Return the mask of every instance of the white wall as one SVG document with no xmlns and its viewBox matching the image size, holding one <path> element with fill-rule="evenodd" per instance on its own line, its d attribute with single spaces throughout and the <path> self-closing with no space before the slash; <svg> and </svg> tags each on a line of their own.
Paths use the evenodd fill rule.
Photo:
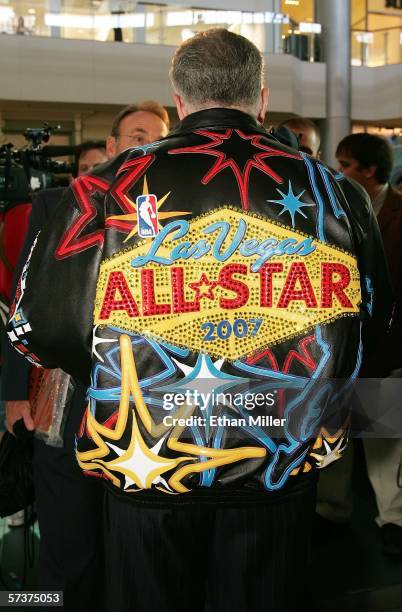
<svg viewBox="0 0 402 612">
<path fill-rule="evenodd" d="M 0 35 L 0 100 L 7 100 L 124 105 L 135 100 L 154 98 L 167 105 L 172 105 L 168 76 L 169 63 L 174 51 L 173 47 L 137 44 L 105 43 L 22 36 Z M 271 111 L 295 113 L 317 118 L 325 117 L 325 65 L 302 62 L 288 55 L 266 55 L 267 79 L 271 91 L 270 102 Z M 375 68 L 352 68 L 353 98 L 352 111 L 353 119 L 362 121 L 396 119 L 402 117 L 402 64 Z"/>
<path fill-rule="evenodd" d="M 356 67 L 352 68 L 352 117 L 358 119 L 363 119 L 369 121 L 374 121 L 380 118 L 385 119 L 402 118 L 402 64 L 395 64 L 387 66 L 371 68 L 365 67 Z M 399 124 L 402 126 L 402 119 Z"/>
</svg>

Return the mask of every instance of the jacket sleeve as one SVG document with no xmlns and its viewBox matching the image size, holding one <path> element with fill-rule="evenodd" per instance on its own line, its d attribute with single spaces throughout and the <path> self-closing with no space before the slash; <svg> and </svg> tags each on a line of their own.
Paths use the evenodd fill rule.
<svg viewBox="0 0 402 612">
<path fill-rule="evenodd" d="M 347 208 L 355 241 L 362 287 L 363 313 L 363 340 L 364 354 L 361 375 L 366 376 L 387 376 L 386 366 L 379 369 L 378 365 L 375 373 L 369 364 L 370 356 L 389 334 L 391 320 L 394 308 L 395 300 L 382 239 L 377 220 L 368 195 L 362 187 L 355 182 L 345 179 L 342 183 L 342 188 L 346 198 Z"/>
<path fill-rule="evenodd" d="M 49 368 L 60 367 L 84 384 L 89 382 L 92 337 L 93 305 L 104 234 L 103 198 L 109 184 L 106 180 L 92 176 L 85 176 L 75 180 L 67 190 L 45 226 L 36 235 L 18 285 L 7 330 L 9 339 L 17 350 L 34 363 Z"/>
<path fill-rule="evenodd" d="M 32 365 L 19 353 L 15 351 L 9 342 L 4 338 L 5 342 L 2 350 L 3 358 L 1 382 L 1 399 L 5 401 L 14 401 L 27 400 L 29 395 L 29 378 Z M 39 192 L 33 202 L 26 236 L 14 272 L 11 290 L 10 302 L 13 302 L 15 296 L 18 283 L 20 277 L 25 263 L 37 234 L 44 227 L 49 216 L 48 205 L 55 207 L 55 203 L 61 196 L 64 190 L 60 188 L 58 189 L 44 190 Z"/>
</svg>

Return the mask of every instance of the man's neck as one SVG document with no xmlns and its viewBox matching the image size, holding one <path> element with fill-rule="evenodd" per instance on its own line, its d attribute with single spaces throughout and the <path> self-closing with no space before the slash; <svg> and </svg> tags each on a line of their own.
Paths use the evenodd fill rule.
<svg viewBox="0 0 402 612">
<path fill-rule="evenodd" d="M 194 107 L 189 105 L 186 110 L 188 111 L 186 116 L 193 113 L 206 110 L 218 109 L 229 110 L 236 110 L 250 115 L 254 118 L 257 119 L 256 115 L 255 110 L 248 107 L 239 106 L 235 105 L 231 106 L 223 106 L 216 103 L 211 102 L 210 104 L 206 104 L 200 107 Z"/>
</svg>

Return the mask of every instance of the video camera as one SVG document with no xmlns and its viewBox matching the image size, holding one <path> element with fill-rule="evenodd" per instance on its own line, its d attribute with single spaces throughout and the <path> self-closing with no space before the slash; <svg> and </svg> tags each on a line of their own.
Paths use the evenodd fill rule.
<svg viewBox="0 0 402 612">
<path fill-rule="evenodd" d="M 0 147 L 0 210 L 4 210 L 12 204 L 31 201 L 32 192 L 54 186 L 54 175 L 70 173 L 73 171 L 73 164 L 54 160 L 50 158 L 59 156 L 72 155 L 75 151 L 75 147 L 69 146 L 42 146 L 48 142 L 53 131 L 60 129 L 60 125 L 52 127 L 45 122 L 41 128 L 27 128 L 23 134 L 29 145 L 25 148 L 15 151 L 12 143 L 5 144 Z"/>
</svg>

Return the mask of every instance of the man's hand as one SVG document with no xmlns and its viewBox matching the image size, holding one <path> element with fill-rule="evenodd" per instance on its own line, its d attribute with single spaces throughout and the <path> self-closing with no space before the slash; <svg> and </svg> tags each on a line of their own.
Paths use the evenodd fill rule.
<svg viewBox="0 0 402 612">
<path fill-rule="evenodd" d="M 26 400 L 21 400 L 19 401 L 6 401 L 5 404 L 6 417 L 5 424 L 6 428 L 9 432 L 13 434 L 13 429 L 14 423 L 18 420 L 22 418 L 24 420 L 25 426 L 28 430 L 34 430 L 34 423 L 31 414 L 31 409 L 30 402 Z"/>
</svg>

